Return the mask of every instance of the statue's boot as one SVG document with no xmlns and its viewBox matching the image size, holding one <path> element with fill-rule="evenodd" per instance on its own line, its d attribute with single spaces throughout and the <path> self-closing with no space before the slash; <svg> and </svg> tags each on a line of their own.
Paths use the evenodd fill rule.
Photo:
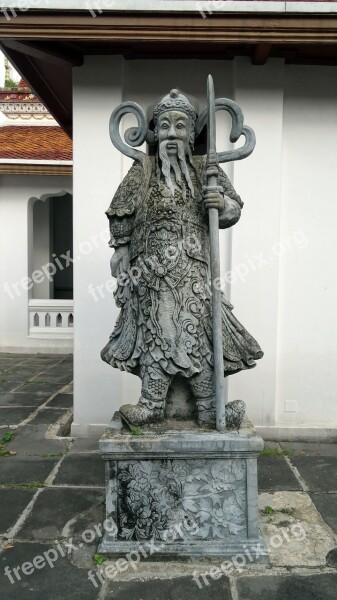
<svg viewBox="0 0 337 600">
<path fill-rule="evenodd" d="M 215 399 L 213 395 L 212 397 L 208 398 L 196 399 L 197 411 L 197 422 L 200 427 L 211 427 L 215 428 L 216 424 L 216 420 Z"/>
<path fill-rule="evenodd" d="M 151 423 L 156 423 L 162 421 L 164 418 L 164 401 L 150 400 L 141 396 L 137 405 L 125 404 L 119 410 L 123 419 L 129 424 L 127 425 L 139 426 Z"/>
<path fill-rule="evenodd" d="M 197 399 L 197 422 L 200 427 L 206 426 L 216 428 L 216 418 L 215 397 L 205 399 Z M 238 431 L 245 417 L 246 406 L 242 400 L 235 400 L 228 403 L 225 408 L 226 422 L 226 429 L 231 430 L 236 429 Z"/>
</svg>

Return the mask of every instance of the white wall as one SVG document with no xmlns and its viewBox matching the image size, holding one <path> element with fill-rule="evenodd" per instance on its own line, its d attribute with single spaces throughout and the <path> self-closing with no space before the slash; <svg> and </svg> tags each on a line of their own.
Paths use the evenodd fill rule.
<svg viewBox="0 0 337 600">
<path fill-rule="evenodd" d="M 75 339 L 75 405 L 74 432 L 85 434 L 92 427 L 106 424 L 116 409 L 124 402 L 136 402 L 139 394 L 139 379 L 111 368 L 100 360 L 100 351 L 107 341 L 118 313 L 112 294 L 104 287 L 110 283 L 109 263 L 111 252 L 103 238 L 108 225 L 104 212 L 130 163 L 115 150 L 109 139 L 108 125 L 111 112 L 123 99 L 139 102 L 145 110 L 174 86 L 198 99 L 201 109 L 205 104 L 206 77 L 210 71 L 215 79 L 216 95 L 232 97 L 242 106 L 246 121 L 256 132 L 257 148 L 251 157 L 230 167 L 228 171 L 245 203 L 241 222 L 222 240 L 223 270 L 233 269 L 231 299 L 235 306 L 235 314 L 260 343 L 266 354 L 254 370 L 235 375 L 229 379 L 229 399 L 241 398 L 247 403 L 249 416 L 263 431 L 289 428 L 337 428 L 337 376 L 334 369 L 336 354 L 336 322 L 334 311 L 337 289 L 332 270 L 335 239 L 333 229 L 337 214 L 337 206 L 333 194 L 337 176 L 334 147 L 337 131 L 336 68 L 289 66 L 278 60 L 271 60 L 264 66 L 252 66 L 248 59 L 239 58 L 232 62 L 187 60 L 175 61 L 125 61 L 120 57 L 93 57 L 87 57 L 83 66 L 74 70 L 74 255 L 86 249 L 86 255 L 75 265 L 74 290 L 76 316 Z M 229 123 L 221 120 L 219 141 L 224 136 Z M 95 289 L 96 301 L 88 291 Z"/>
<path fill-rule="evenodd" d="M 28 300 L 29 292 L 24 280 L 33 270 L 29 260 L 30 253 L 29 248 L 32 241 L 32 211 L 30 211 L 33 199 L 49 193 L 56 194 L 62 191 L 71 192 L 71 177 L 45 176 L 11 175 L 2 175 L 0 179 L 0 331 L 0 351 L 15 352 L 34 351 L 69 351 L 69 343 L 66 348 L 64 341 L 53 341 L 33 339 L 28 337 Z"/>
</svg>

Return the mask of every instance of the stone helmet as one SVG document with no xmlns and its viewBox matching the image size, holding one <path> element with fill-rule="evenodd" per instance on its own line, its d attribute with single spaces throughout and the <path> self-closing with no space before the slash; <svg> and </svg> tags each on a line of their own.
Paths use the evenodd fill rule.
<svg viewBox="0 0 337 600">
<path fill-rule="evenodd" d="M 163 97 L 160 101 L 155 107 L 153 113 L 153 119 L 155 126 L 155 138 L 157 141 L 157 123 L 159 115 L 167 111 L 171 110 L 175 110 L 183 112 L 189 116 L 191 124 L 190 143 L 193 148 L 194 143 L 195 133 L 195 124 L 197 117 L 196 111 L 185 95 L 181 94 L 178 89 L 172 89 L 169 94 Z"/>
</svg>

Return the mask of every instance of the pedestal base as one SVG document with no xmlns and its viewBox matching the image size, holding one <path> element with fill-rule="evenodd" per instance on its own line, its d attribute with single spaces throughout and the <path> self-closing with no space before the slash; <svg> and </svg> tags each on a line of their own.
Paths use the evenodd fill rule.
<svg viewBox="0 0 337 600">
<path fill-rule="evenodd" d="M 264 443 L 248 422 L 240 431 L 222 433 L 215 431 L 200 430 L 193 422 L 171 422 L 132 431 L 108 428 L 99 443 L 100 451 L 106 464 L 107 510 L 106 532 L 99 549 L 100 553 L 114 555 L 137 553 L 174 557 L 193 556 L 217 556 L 230 557 L 243 553 L 250 560 L 266 560 L 267 552 L 259 534 L 258 515 L 257 457 Z"/>
</svg>

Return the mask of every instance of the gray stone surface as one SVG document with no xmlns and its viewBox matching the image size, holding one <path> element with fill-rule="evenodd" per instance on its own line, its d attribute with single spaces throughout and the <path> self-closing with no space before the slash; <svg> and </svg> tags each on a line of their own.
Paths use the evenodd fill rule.
<svg viewBox="0 0 337 600">
<path fill-rule="evenodd" d="M 93 524 L 99 524 L 103 522 L 104 518 L 103 505 L 104 497 L 104 493 L 98 490 L 83 489 L 55 488 L 46 488 L 40 493 L 28 518 L 24 524 L 18 535 L 19 539 L 30 541 L 41 541 L 52 540 L 61 537 L 68 538 L 79 533 L 80 534 L 87 529 L 93 528 Z"/>
<path fill-rule="evenodd" d="M 44 482 L 52 470 L 59 459 L 55 458 L 46 458 L 26 457 L 26 458 L 16 456 L 3 459 L 1 457 L 0 482 L 2 484 L 6 483 L 15 484 L 35 482 Z"/>
<path fill-rule="evenodd" d="M 327 566 L 337 568 L 337 546 L 336 548 L 330 551 L 327 555 L 326 560 Z"/>
<path fill-rule="evenodd" d="M 41 410 L 40 410 L 31 422 L 32 426 L 33 425 L 52 424 L 56 422 L 58 419 L 64 415 L 64 410 L 55 408 L 46 408 Z"/>
<path fill-rule="evenodd" d="M 4 534 L 15 524 L 21 513 L 29 503 L 36 492 L 36 490 L 26 489 L 0 489 L 0 534 Z M 1 470 L 1 463 L 0 468 Z"/>
<path fill-rule="evenodd" d="M 229 556 L 242 550 L 244 545 L 260 542 L 258 523 L 256 459 L 263 443 L 249 424 L 239 432 L 220 433 L 215 431 L 200 431 L 194 422 L 185 423 L 186 431 L 170 430 L 170 423 L 166 421 L 167 431 L 157 432 L 158 426 L 147 426 L 137 435 L 132 435 L 126 428 L 121 431 L 109 428 L 100 441 L 100 447 L 109 477 L 107 488 L 107 518 L 114 520 L 118 527 L 118 543 L 114 536 L 106 535 L 99 551 L 109 553 L 129 551 L 138 548 L 141 541 L 153 539 L 161 541 L 159 553 L 183 556 L 194 555 L 210 555 Z"/>
<path fill-rule="evenodd" d="M 0 393 L 0 406 L 12 406 L 10 407 L 19 406 L 30 406 L 35 408 L 40 405 L 46 401 L 48 397 L 48 393 L 41 395 L 42 394 L 37 395 L 36 393 L 32 392 L 23 393 L 19 392 L 10 392 L 6 393 Z"/>
<path fill-rule="evenodd" d="M 51 549 L 55 549 L 54 544 L 28 543 L 15 543 L 14 547 L 7 550 L 0 555 L 0 580 L 1 598 L 13 600 L 97 600 L 99 588 L 95 588 L 88 578 L 88 573 L 86 569 L 80 569 L 74 566 L 67 557 L 63 557 L 56 553 L 56 559 L 52 569 L 47 563 L 39 569 L 34 568 L 32 574 L 28 576 L 19 571 L 20 581 L 16 581 L 15 574 L 11 571 L 14 583 L 11 583 L 4 573 L 6 566 L 11 569 L 22 566 L 24 562 L 32 563 L 35 557 L 42 556 Z M 44 563 L 40 561 L 40 567 Z M 55 554 L 50 553 L 52 558 Z"/>
<path fill-rule="evenodd" d="M 73 453 L 66 456 L 61 465 L 54 482 L 56 484 L 85 485 L 92 486 L 90 485 L 104 486 L 105 482 L 104 475 L 104 466 L 101 457 L 97 454 L 77 454 Z"/>
<path fill-rule="evenodd" d="M 0 377 L 0 393 L 13 391 L 23 386 L 21 381 L 7 381 L 4 377 Z"/>
<path fill-rule="evenodd" d="M 204 600 L 210 593 L 213 600 L 232 600 L 228 579 L 224 577 L 216 581 L 212 581 L 211 585 L 205 589 L 201 589 L 194 583 L 190 577 L 167 580 L 145 581 L 122 583 L 112 583 L 110 587 L 110 592 L 106 595 L 106 600 Z"/>
<path fill-rule="evenodd" d="M 67 449 L 71 442 L 71 439 L 53 439 L 45 437 L 49 426 L 49 424 L 35 425 L 26 425 L 15 430 L 15 437 L 7 446 L 8 450 L 16 451 L 18 457 L 32 456 L 57 455 L 62 455 Z"/>
<path fill-rule="evenodd" d="M 22 392 L 27 392 L 32 393 L 35 389 L 37 393 L 42 393 L 51 395 L 55 393 L 64 387 L 65 383 L 49 382 L 51 383 L 36 383 L 32 382 L 21 385 L 22 386 L 16 390 Z"/>
<path fill-rule="evenodd" d="M 31 413 L 33 412 L 34 408 L 28 407 L 8 407 L 4 408 L 0 408 L 0 426 L 8 425 L 6 426 L 16 425 L 28 418 Z M 0 432 L 0 438 L 1 436 L 1 430 Z"/>
<path fill-rule="evenodd" d="M 318 491 L 332 491 L 337 492 L 337 456 L 299 456 L 291 458 L 291 461 L 298 470 L 309 488 L 311 492 Z"/>
<path fill-rule="evenodd" d="M 314 443 L 306 442 L 279 442 L 279 446 L 283 449 L 289 451 L 290 456 L 310 456 L 315 455 L 320 456 L 337 456 L 337 443 L 322 443 L 318 441 Z"/>
<path fill-rule="evenodd" d="M 272 576 L 245 577 L 237 581 L 237 586 L 239 594 L 239 600 L 336 600 L 337 578 L 337 574 L 311 575 L 300 576 L 295 575 L 282 577 Z"/>
<path fill-rule="evenodd" d="M 328 494 L 326 493 L 311 493 L 310 496 L 317 509 L 322 516 L 325 522 L 331 527 L 333 531 L 337 534 L 337 493 Z"/>
<path fill-rule="evenodd" d="M 67 408 L 72 408 L 73 406 L 73 395 L 71 394 L 58 394 L 48 403 L 48 407 Z"/>
<path fill-rule="evenodd" d="M 111 141 L 119 151 L 136 160 L 119 186 L 107 211 L 111 236 L 109 245 L 115 250 L 110 262 L 112 276 L 117 278 L 116 300 L 121 310 L 113 332 L 101 353 L 102 359 L 111 366 L 141 377 L 141 395 L 137 404 L 126 404 L 119 409 L 127 423 L 136 426 L 163 421 L 173 416 L 184 420 L 196 416 L 198 424 L 215 429 L 216 421 L 215 400 L 217 396 L 218 429 L 223 431 L 226 409 L 229 425 L 239 427 L 245 409 L 239 402 L 225 408 L 224 377 L 252 367 L 264 355 L 257 341 L 234 316 L 233 308 L 217 286 L 208 284 L 220 277 L 219 230 L 231 227 L 239 221 L 243 203 L 219 163 L 247 157 L 255 147 L 255 136 L 250 128 L 243 129 L 242 111 L 233 100 L 217 99 L 217 108 L 229 112 L 238 130 L 244 132 L 246 144 L 227 153 L 217 153 L 215 145 L 215 108 L 213 80 L 208 76 L 208 104 L 198 117 L 195 109 L 186 96 L 173 88 L 153 109 L 154 131 L 148 129 L 147 119 L 140 106 L 125 101 L 114 110 L 109 124 Z M 173 399 L 168 415 L 168 397 L 177 374 L 189 381 L 190 411 L 182 410 L 179 398 Z M 193 154 L 194 142 L 207 123 L 208 153 Z M 137 117 L 137 127 L 126 131 L 123 141 L 120 135 L 120 118 L 130 113 Z M 146 141 L 155 148 L 151 157 L 134 148 Z M 137 285 L 133 283 L 127 273 L 137 271 Z M 119 275 L 126 275 L 122 283 Z"/>
<path fill-rule="evenodd" d="M 293 490 L 301 490 L 301 487 L 294 474 L 283 457 L 275 456 L 270 457 L 264 456 L 260 456 L 258 460 L 258 487 L 259 491 L 270 491 Z"/>
</svg>

